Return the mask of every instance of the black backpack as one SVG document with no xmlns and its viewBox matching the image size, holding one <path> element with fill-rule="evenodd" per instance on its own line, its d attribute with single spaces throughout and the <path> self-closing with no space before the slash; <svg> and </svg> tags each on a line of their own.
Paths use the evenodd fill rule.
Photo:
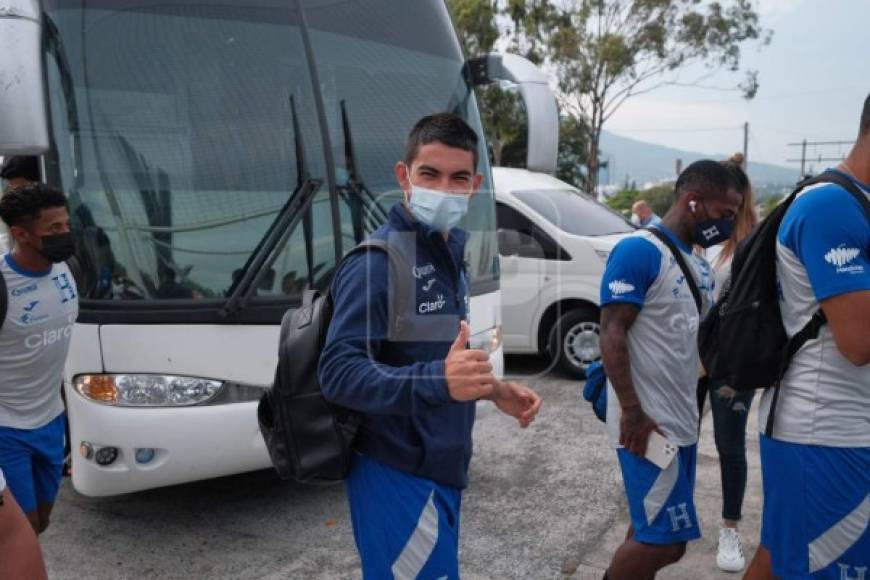
<svg viewBox="0 0 870 580">
<path fill-rule="evenodd" d="M 738 245 L 733 258 L 730 278 L 726 283 L 717 302 L 702 323 L 699 332 L 699 348 L 703 364 L 710 378 L 724 381 L 732 388 L 739 391 L 776 387 L 765 434 L 771 437 L 779 383 L 786 372 L 791 358 L 807 341 L 817 337 L 826 320 L 823 312 L 820 308 L 802 330 L 789 339 L 784 327 L 779 306 L 779 294 L 776 272 L 776 242 L 780 225 L 799 192 L 808 186 L 819 183 L 834 183 L 844 188 L 859 200 L 870 218 L 870 206 L 865 195 L 851 180 L 835 172 L 826 172 L 797 184 L 797 188 Z"/>
<path fill-rule="evenodd" d="M 258 422 L 274 468 L 282 479 L 306 483 L 331 483 L 345 479 L 351 464 L 354 442 L 361 420 L 360 414 L 329 402 L 323 396 L 318 377 L 318 363 L 332 317 L 334 306 L 330 291 L 323 295 L 310 289 L 304 293 L 302 306 L 286 313 L 282 319 L 277 367 L 273 385 L 262 396 L 258 406 Z M 396 274 L 408 271 L 403 266 L 406 262 L 397 249 L 380 239 L 369 239 L 352 249 L 337 266 L 336 275 L 349 256 L 374 249 L 387 252 L 392 273 Z M 397 333 L 402 323 L 402 304 L 393 309 L 392 331 Z M 406 294 L 399 285 L 398 301 L 402 302 Z M 401 283 L 404 277 L 396 275 L 393 283 Z"/>
</svg>

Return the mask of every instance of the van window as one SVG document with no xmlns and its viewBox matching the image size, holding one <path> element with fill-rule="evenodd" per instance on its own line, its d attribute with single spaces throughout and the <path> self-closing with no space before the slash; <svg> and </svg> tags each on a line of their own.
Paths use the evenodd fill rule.
<svg viewBox="0 0 870 580">
<path fill-rule="evenodd" d="M 589 236 L 596 236 L 632 232 L 635 228 L 620 215 L 587 195 L 576 190 L 544 189 L 514 192 L 514 196 L 557 227 L 570 234 Z"/>
<path fill-rule="evenodd" d="M 555 260 L 570 260 L 570 256 L 545 232 L 525 216 L 516 210 L 502 203 L 497 203 L 496 214 L 498 231 L 499 251 L 500 255 L 527 258 Z"/>
</svg>

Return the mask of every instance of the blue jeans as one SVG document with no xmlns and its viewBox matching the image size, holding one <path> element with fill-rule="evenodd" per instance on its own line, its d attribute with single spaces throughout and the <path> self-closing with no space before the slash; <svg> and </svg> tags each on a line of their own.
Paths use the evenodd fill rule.
<svg viewBox="0 0 870 580">
<path fill-rule="evenodd" d="M 742 507 L 747 478 L 746 439 L 746 427 L 749 412 L 755 391 L 736 391 L 719 381 L 712 381 L 709 386 L 709 390 L 714 427 L 714 438 L 719 457 L 723 500 L 722 518 L 726 520 L 739 521 L 742 516 Z"/>
</svg>

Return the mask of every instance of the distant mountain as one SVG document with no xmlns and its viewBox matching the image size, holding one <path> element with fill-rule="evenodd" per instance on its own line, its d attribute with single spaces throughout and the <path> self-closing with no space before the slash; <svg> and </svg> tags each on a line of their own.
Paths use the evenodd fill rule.
<svg viewBox="0 0 870 580">
<path fill-rule="evenodd" d="M 675 179 L 676 165 L 677 159 L 682 159 L 683 167 L 696 160 L 705 158 L 722 159 L 728 158 L 730 154 L 707 155 L 695 152 L 684 151 L 616 135 L 603 131 L 601 141 L 601 155 L 604 160 L 610 159 L 612 164 L 610 179 L 610 184 L 619 185 L 624 184 L 627 174 L 629 182 L 635 182 L 639 188 L 646 184 Z M 791 188 L 798 178 L 797 169 L 770 164 L 753 162 L 750 157 L 749 176 L 758 194 L 778 193 Z M 603 181 L 606 182 L 606 176 L 602 174 Z"/>
</svg>

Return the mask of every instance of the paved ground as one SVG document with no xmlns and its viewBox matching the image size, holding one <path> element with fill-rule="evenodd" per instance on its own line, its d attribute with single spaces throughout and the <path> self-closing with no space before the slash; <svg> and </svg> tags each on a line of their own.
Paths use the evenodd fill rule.
<svg viewBox="0 0 870 580">
<path fill-rule="evenodd" d="M 65 480 L 50 530 L 41 539 L 52 579 L 200 578 L 251 579 L 332 579 L 359 578 L 359 570 L 342 487 L 311 488 L 286 484 L 266 471 L 112 498 L 87 498 L 76 494 Z M 541 394 L 545 403 L 538 421 L 525 432 L 487 403 L 481 405 L 475 434 L 476 448 L 471 470 L 472 485 L 464 497 L 461 557 L 464 579 L 598 579 L 626 528 L 625 504 L 614 453 L 606 447 L 604 429 L 580 400 L 580 384 L 554 375 L 537 376 L 542 361 L 532 358 L 510 357 L 507 371 L 524 376 Z M 719 509 L 718 465 L 709 425 L 705 425 L 699 460 L 697 501 L 707 538 L 692 545 L 685 560 L 659 576 L 665 579 L 736 578 L 715 572 L 714 558 Z M 750 443 L 750 480 L 746 503 L 746 539 L 756 539 L 760 506 L 756 437 Z"/>
</svg>

